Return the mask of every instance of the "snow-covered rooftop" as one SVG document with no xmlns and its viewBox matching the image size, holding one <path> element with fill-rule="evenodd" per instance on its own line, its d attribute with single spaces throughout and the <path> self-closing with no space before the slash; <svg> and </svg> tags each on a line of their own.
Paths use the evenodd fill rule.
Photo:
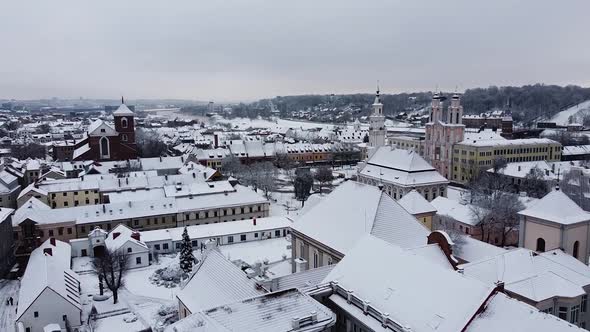
<svg viewBox="0 0 590 332">
<path fill-rule="evenodd" d="M 193 270 L 194 274 L 182 290 L 177 295 L 178 298 L 192 314 L 202 310 L 219 306 L 257 296 L 265 293 L 260 289 L 258 289 L 254 281 L 248 278 L 245 272 L 224 257 L 222 253 L 216 248 L 211 248 L 199 263 Z"/>
<path fill-rule="evenodd" d="M 78 309 L 82 308 L 78 289 L 79 285 L 78 277 L 76 273 L 70 269 L 71 251 L 71 245 L 53 238 L 47 240 L 31 253 L 25 272 L 21 280 L 17 311 L 17 319 L 24 314 L 29 307 L 38 297 L 47 288 L 52 290 Z"/>
<path fill-rule="evenodd" d="M 324 282 L 337 281 L 339 286 L 347 290 L 353 290 L 355 296 L 365 301 L 380 311 L 388 313 L 391 320 L 416 332 L 431 332 L 435 330 L 439 332 L 454 332 L 463 330 L 480 307 L 494 290 L 494 286 L 489 286 L 477 280 L 465 277 L 453 270 L 444 267 L 411 251 L 405 250 L 370 235 L 364 235 L 337 265 L 324 280 Z M 354 305 L 343 302 L 343 310 Z M 436 276 L 436 282 L 432 282 L 432 276 Z"/>
<path fill-rule="evenodd" d="M 493 284 L 497 281 L 503 281 L 507 290 L 534 301 L 539 302 L 554 297 L 563 297 L 572 298 L 585 294 L 584 286 L 590 286 L 590 268 L 573 257 L 564 253 L 559 249 L 539 254 L 524 248 L 517 248 L 480 261 L 473 261 L 462 266 L 465 274 L 489 284 Z"/>
<path fill-rule="evenodd" d="M 381 191 L 376 187 L 348 180 L 338 187 L 322 201 L 299 218 L 293 225 L 293 229 L 302 233 L 318 241 L 343 254 L 349 250 L 362 235 L 370 233 L 389 242 L 405 247 L 414 247 L 426 244 L 426 238 L 430 232 L 410 214 L 389 196 Z"/>
<path fill-rule="evenodd" d="M 168 327 L 165 331 L 170 332 L 217 331 L 221 332 L 240 331 L 283 332 L 299 330 L 304 331 L 324 331 L 335 323 L 336 317 L 334 313 L 311 297 L 296 290 L 290 289 L 221 305 L 217 307 L 212 307 L 189 316 Z M 303 319 L 313 314 L 316 318 L 315 322 L 301 324 L 301 328 L 294 328 L 292 322 L 295 317 Z"/>
<path fill-rule="evenodd" d="M 406 211 L 413 215 L 436 212 L 436 208 L 429 202 L 419 193 L 415 190 L 412 190 L 397 201 Z"/>
<path fill-rule="evenodd" d="M 590 213 L 582 209 L 561 190 L 553 190 L 528 208 L 520 212 L 521 215 L 565 225 L 573 224 L 590 220 Z"/>
<path fill-rule="evenodd" d="M 462 202 L 457 201 L 441 196 L 439 196 L 430 203 L 435 207 L 437 211 L 437 215 L 443 216 L 447 216 L 451 218 L 464 224 L 475 226 L 477 222 L 473 217 L 471 209 L 469 204 Z"/>
</svg>

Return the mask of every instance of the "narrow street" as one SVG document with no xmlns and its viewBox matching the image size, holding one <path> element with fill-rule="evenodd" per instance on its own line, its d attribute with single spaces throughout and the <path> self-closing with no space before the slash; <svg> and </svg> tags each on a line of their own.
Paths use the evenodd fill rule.
<svg viewBox="0 0 590 332">
<path fill-rule="evenodd" d="M 13 332 L 15 331 L 15 324 L 17 303 L 18 297 L 19 285 L 19 281 L 15 280 L 6 280 L 2 279 L 0 282 L 0 303 L 1 307 L 0 314 L 0 331 Z M 6 299 L 11 298 L 9 297 L 13 297 L 14 301 L 14 306 L 6 306 Z"/>
</svg>

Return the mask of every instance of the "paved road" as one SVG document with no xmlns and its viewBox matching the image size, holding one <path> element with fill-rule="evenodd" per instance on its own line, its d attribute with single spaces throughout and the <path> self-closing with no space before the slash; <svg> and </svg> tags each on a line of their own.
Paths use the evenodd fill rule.
<svg viewBox="0 0 590 332">
<path fill-rule="evenodd" d="M 13 280 L 0 280 L 0 331 L 15 332 L 15 327 L 16 311 L 18 296 L 19 285 L 19 281 Z M 12 296 L 14 300 L 14 306 L 6 306 L 6 299 Z"/>
</svg>

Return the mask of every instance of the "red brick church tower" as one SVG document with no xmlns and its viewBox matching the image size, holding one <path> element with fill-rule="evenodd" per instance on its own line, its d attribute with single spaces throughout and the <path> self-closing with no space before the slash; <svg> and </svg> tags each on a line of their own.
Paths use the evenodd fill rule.
<svg viewBox="0 0 590 332">
<path fill-rule="evenodd" d="M 102 120 L 97 120 L 88 127 L 87 138 L 78 143 L 73 155 L 73 160 L 125 160 L 137 158 L 137 149 L 135 131 L 134 114 L 125 104 L 122 97 L 121 104 L 117 110 L 113 112 L 115 128 Z"/>
</svg>

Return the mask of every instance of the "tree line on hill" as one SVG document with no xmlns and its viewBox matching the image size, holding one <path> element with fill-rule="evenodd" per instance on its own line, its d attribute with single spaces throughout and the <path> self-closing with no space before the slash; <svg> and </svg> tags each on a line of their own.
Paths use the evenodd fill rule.
<svg viewBox="0 0 590 332">
<path fill-rule="evenodd" d="M 497 109 L 506 110 L 510 107 L 514 120 L 528 124 L 535 120 L 547 119 L 564 109 L 568 107 L 590 99 L 590 88 L 571 85 L 565 86 L 538 84 L 517 87 L 513 86 L 478 88 L 467 89 L 462 95 L 462 103 L 466 114 L 477 114 Z M 357 110 L 359 116 L 370 114 L 375 97 L 374 93 L 361 93 L 357 94 L 343 94 L 279 96 L 250 103 L 242 103 L 231 106 L 232 112 L 223 115 L 230 117 L 243 117 L 254 118 L 259 116 L 266 117 L 273 115 L 272 108 L 282 117 L 287 117 L 292 112 L 309 110 L 313 112 L 314 108 L 342 108 L 350 106 Z M 384 113 L 389 116 L 394 116 L 402 112 L 407 112 L 421 109 L 429 105 L 433 91 L 392 94 L 381 94 L 381 100 L 384 105 Z M 186 112 L 205 114 L 205 106 L 182 109 Z M 449 97 L 454 92 L 442 92 Z"/>
</svg>

